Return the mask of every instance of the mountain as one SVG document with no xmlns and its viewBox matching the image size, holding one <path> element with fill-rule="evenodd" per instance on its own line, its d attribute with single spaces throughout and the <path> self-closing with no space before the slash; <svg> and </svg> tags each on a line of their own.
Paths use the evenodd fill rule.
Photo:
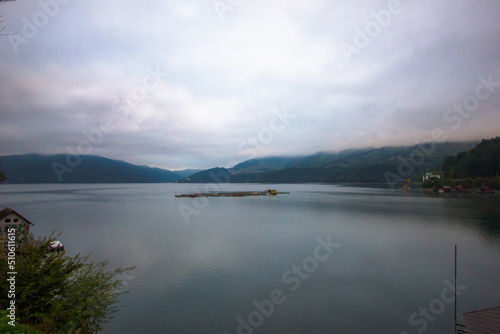
<svg viewBox="0 0 500 334">
<path fill-rule="evenodd" d="M 256 174 L 258 174 L 283 169 L 292 166 L 303 158 L 301 157 L 266 157 L 247 160 L 229 169 L 218 167 L 200 171 L 183 179 L 177 181 L 180 183 L 209 183 L 232 182 L 244 183 L 253 181 L 249 180 Z M 247 181 L 247 175 L 250 175 L 250 179 Z"/>
<path fill-rule="evenodd" d="M 448 143 L 431 143 L 413 146 L 352 149 L 336 153 L 322 152 L 303 157 L 273 157 L 258 159 L 252 159 L 239 164 L 230 169 L 217 168 L 201 172 L 179 182 L 198 183 L 217 182 L 214 174 L 223 182 L 240 183 L 318 183 L 404 183 L 407 178 L 420 179 L 422 174 L 430 170 L 440 171 L 444 159 L 451 154 L 455 154 L 474 147 L 478 142 Z"/>
<path fill-rule="evenodd" d="M 225 168 L 216 167 L 211 169 L 205 170 L 194 174 L 187 178 L 176 181 L 179 183 L 226 183 L 231 182 L 231 174 L 229 170 Z"/>
<path fill-rule="evenodd" d="M 304 157 L 294 164 L 294 167 L 323 167 L 331 165 L 337 161 L 348 158 L 351 158 L 362 155 L 373 150 L 373 148 L 365 148 L 361 149 L 350 149 L 342 151 L 337 153 L 323 152 L 319 152 L 309 156 Z"/>
<path fill-rule="evenodd" d="M 184 169 L 186 170 L 182 170 L 174 171 L 175 175 L 176 174 L 177 180 L 180 179 L 188 178 L 190 176 L 199 172 L 204 171 L 201 169 Z"/>
<path fill-rule="evenodd" d="M 191 171 L 185 172 L 173 172 L 168 170 L 135 165 L 123 161 L 108 159 L 103 157 L 92 155 L 73 156 L 64 154 L 54 155 L 25 154 L 25 155 L 1 156 L 2 169 L 5 173 L 7 177 L 6 183 L 161 183 L 174 182 L 187 176 Z"/>
<path fill-rule="evenodd" d="M 285 168 L 290 167 L 294 165 L 303 158 L 301 157 L 264 157 L 266 158 L 250 159 L 238 164 L 231 168 L 231 174 L 246 173 L 257 173 L 268 172 Z"/>
<path fill-rule="evenodd" d="M 351 149 L 336 153 L 321 152 L 306 156 L 268 157 L 248 160 L 238 164 L 231 168 L 214 168 L 202 171 L 196 170 L 173 171 L 145 166 L 138 166 L 122 161 L 89 155 L 85 156 L 54 155 L 50 156 L 35 154 L 8 156 L 1 157 L 2 169 L 8 178 L 4 183 L 160 183 L 169 182 L 192 183 L 323 183 L 380 183 L 401 184 L 408 178 L 419 180 L 426 171 L 440 171 L 445 158 L 470 150 L 476 146 L 478 142 L 448 143 L 433 143 L 404 147 L 392 147 Z M 478 154 L 468 160 L 471 164 L 479 158 L 488 160 L 489 145 L 483 144 Z M 450 160 L 448 165 L 452 165 L 454 161 Z"/>
</svg>

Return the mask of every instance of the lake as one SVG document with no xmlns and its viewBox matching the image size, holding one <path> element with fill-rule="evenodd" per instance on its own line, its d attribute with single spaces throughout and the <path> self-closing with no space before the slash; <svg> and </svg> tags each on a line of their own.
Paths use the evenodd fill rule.
<svg viewBox="0 0 500 334">
<path fill-rule="evenodd" d="M 135 270 L 122 277 L 131 292 L 122 299 L 126 305 L 105 328 L 105 333 L 290 333 L 453 333 L 453 316 L 454 244 L 458 245 L 459 313 L 500 305 L 500 196 L 468 194 L 462 195 L 443 195 L 327 185 L 267 185 L 251 184 L 211 185 L 209 191 L 261 191 L 271 188 L 291 193 L 287 195 L 232 198 L 175 198 L 175 194 L 206 191 L 204 185 L 178 184 L 63 184 L 59 185 L 0 185 L 0 206 L 11 207 L 32 221 L 35 235 L 49 235 L 55 228 L 63 233 L 59 238 L 64 244 L 69 255 L 92 253 L 91 260 L 110 260 L 109 268 L 136 266 Z"/>
</svg>

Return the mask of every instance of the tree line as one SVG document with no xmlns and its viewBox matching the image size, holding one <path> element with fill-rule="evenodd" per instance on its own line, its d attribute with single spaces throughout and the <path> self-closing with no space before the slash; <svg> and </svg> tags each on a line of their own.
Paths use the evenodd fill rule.
<svg viewBox="0 0 500 334">
<path fill-rule="evenodd" d="M 474 148 L 467 151 L 456 154 L 449 155 L 444 161 L 442 167 L 445 179 L 452 179 L 483 178 L 492 178 L 500 175 L 500 137 L 496 137 L 491 139 L 484 139 Z"/>
</svg>

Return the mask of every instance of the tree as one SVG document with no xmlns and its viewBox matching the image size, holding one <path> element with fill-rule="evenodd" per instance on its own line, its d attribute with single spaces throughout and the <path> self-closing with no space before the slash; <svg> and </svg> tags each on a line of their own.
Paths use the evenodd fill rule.
<svg viewBox="0 0 500 334">
<path fill-rule="evenodd" d="M 122 273 L 135 268 L 120 268 L 106 272 L 107 261 L 96 263 L 88 261 L 89 256 L 81 257 L 79 254 L 73 257 L 66 256 L 64 252 L 51 252 L 47 250 L 51 242 L 56 239 L 52 235 L 37 242 L 30 234 L 28 244 L 19 248 L 19 253 L 15 259 L 15 269 L 17 273 L 15 277 L 16 287 L 15 297 L 16 315 L 20 324 L 30 326 L 44 333 L 96 333 L 101 331 L 105 323 L 112 319 L 120 307 L 120 297 L 129 292 L 122 289 L 122 280 L 118 278 Z M 7 272 L 12 271 L 8 266 L 7 256 L 3 251 L 0 255 L 0 308 L 6 310 L 10 301 L 2 297 L 8 295 L 9 285 Z"/>
<path fill-rule="evenodd" d="M 489 139 L 484 139 L 473 149 L 453 155 L 448 156 L 444 161 L 442 167 L 445 177 L 464 179 L 465 178 L 474 178 L 478 177 L 485 178 L 493 178 L 498 176 L 500 164 L 500 137 Z"/>
<path fill-rule="evenodd" d="M 437 177 L 432 177 L 427 180 L 423 182 L 423 188 L 434 188 L 439 187 L 443 185 L 443 183 L 441 179 Z"/>
</svg>

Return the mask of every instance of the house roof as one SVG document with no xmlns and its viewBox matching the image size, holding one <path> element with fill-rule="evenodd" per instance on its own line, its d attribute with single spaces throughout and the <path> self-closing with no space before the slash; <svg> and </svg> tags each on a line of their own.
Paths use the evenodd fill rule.
<svg viewBox="0 0 500 334">
<path fill-rule="evenodd" d="M 0 219 L 2 219 L 10 214 L 14 213 L 28 222 L 28 224 L 35 225 L 26 218 L 14 210 L 10 208 L 7 207 L 0 211 Z"/>
<path fill-rule="evenodd" d="M 499 307 L 491 308 L 464 313 L 464 317 L 467 330 L 468 333 L 473 334 L 496 334 L 500 333 L 500 305 Z"/>
</svg>

